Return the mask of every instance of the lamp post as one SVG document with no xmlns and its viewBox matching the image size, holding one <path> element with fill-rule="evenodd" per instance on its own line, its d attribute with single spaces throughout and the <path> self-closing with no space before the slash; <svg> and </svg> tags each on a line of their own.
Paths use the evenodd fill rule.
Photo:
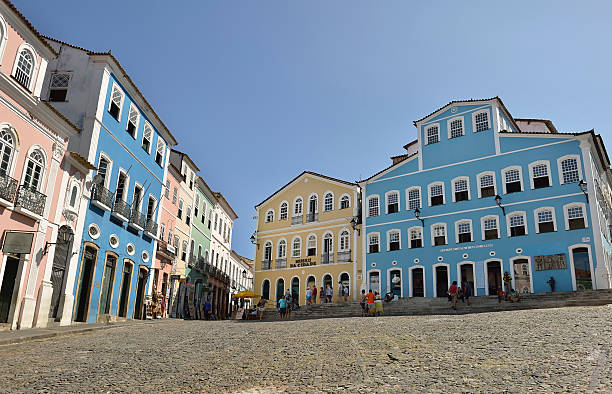
<svg viewBox="0 0 612 394">
<path fill-rule="evenodd" d="M 356 227 L 359 225 L 357 217 L 353 217 L 351 220 L 350 224 L 352 228 L 354 231 L 356 230 L 358 234 L 359 236 L 360 234 L 360 229 Z"/>
<path fill-rule="evenodd" d="M 587 204 L 589 203 L 589 197 L 587 191 L 587 184 L 584 180 L 580 180 L 580 181 L 578 184 L 579 187 L 585 196 Z"/>
<path fill-rule="evenodd" d="M 496 195 L 495 197 L 495 201 L 497 205 L 501 208 L 503 215 L 506 216 L 505 207 L 502 206 L 502 197 L 500 195 Z"/>
<path fill-rule="evenodd" d="M 414 214 L 417 219 L 421 221 L 422 225 L 423 228 L 424 226 L 424 218 L 423 220 L 420 216 L 420 212 L 421 213 L 419 208 L 418 207 L 414 209 Z"/>
<path fill-rule="evenodd" d="M 57 237 L 56 242 L 52 243 L 51 242 L 47 242 L 46 241 L 43 253 L 44 256 L 48 251 L 49 246 L 52 245 L 64 244 L 68 244 L 72 241 L 74 237 L 74 233 L 71 231 L 59 231 Z"/>
<path fill-rule="evenodd" d="M 255 236 L 255 234 L 253 234 L 250 238 L 250 242 L 258 247 L 256 248 L 259 249 L 259 243 L 256 242 L 257 240 Z"/>
</svg>

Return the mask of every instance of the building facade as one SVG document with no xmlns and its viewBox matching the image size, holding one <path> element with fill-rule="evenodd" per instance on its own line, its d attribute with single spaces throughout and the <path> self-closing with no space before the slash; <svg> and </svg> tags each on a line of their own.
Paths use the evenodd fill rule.
<svg viewBox="0 0 612 394">
<path fill-rule="evenodd" d="M 85 194 L 89 200 L 85 214 L 84 236 L 80 245 L 74 289 L 73 321 L 93 322 L 129 318 L 143 318 L 145 314 L 145 297 L 150 286 L 151 265 L 154 258 L 158 233 L 159 205 L 165 180 L 169 148 L 177 142 L 116 59 L 108 53 L 96 53 L 49 38 L 49 43 L 60 55 L 50 63 L 45 82 L 46 94 L 56 109 L 83 130 L 80 134 L 70 139 L 69 148 L 82 156 L 97 167 L 94 178 L 88 180 L 91 187 Z M 59 96 L 56 91 L 62 80 L 65 92 Z"/>
<path fill-rule="evenodd" d="M 240 255 L 235 251 L 231 249 L 230 256 L 230 265 L 229 274 L 231 283 L 230 292 L 230 298 L 235 294 L 246 290 L 253 291 L 253 281 L 252 260 Z M 250 307 L 252 299 L 241 299 L 231 298 L 232 303 L 231 306 L 231 313 L 242 307 Z"/>
<path fill-rule="evenodd" d="M 299 295 L 300 304 L 304 305 L 306 287 L 316 286 L 319 290 L 329 284 L 334 292 L 334 300 L 338 300 L 339 283 L 349 286 L 351 299 L 356 299 L 362 280 L 361 254 L 360 191 L 357 184 L 305 171 L 255 207 L 257 212 L 257 228 L 255 238 L 256 247 L 255 252 L 254 290 L 267 300 L 276 301 L 289 289 L 296 291 Z"/>
<path fill-rule="evenodd" d="M 365 227 L 362 249 L 365 256 L 363 286 L 403 297 L 444 297 L 453 280 L 461 284 L 471 282 L 475 295 L 490 295 L 505 287 L 502 279 L 506 272 L 512 277 L 512 287 L 522 292 L 549 292 L 552 276 L 557 291 L 610 288 L 610 164 L 600 137 L 591 132 L 558 133 L 551 121 L 532 119 L 514 119 L 499 98 L 452 102 L 415 123 L 418 135 L 416 140 L 405 146 L 406 154 L 392 158 L 393 165 L 360 183 L 364 194 L 362 215 Z"/>
<path fill-rule="evenodd" d="M 12 328 L 45 327 L 50 319 L 61 318 L 66 287 L 66 269 L 72 266 L 70 259 L 74 240 L 80 237 L 78 212 L 81 208 L 81 193 L 85 176 L 91 167 L 83 158 L 66 150 L 68 139 L 79 133 L 79 129 L 43 100 L 44 77 L 49 63 L 58 54 L 18 11 L 11 3 L 2 0 L 0 7 L 0 230 L 2 237 L 2 249 L 0 253 L 0 324 Z"/>
</svg>

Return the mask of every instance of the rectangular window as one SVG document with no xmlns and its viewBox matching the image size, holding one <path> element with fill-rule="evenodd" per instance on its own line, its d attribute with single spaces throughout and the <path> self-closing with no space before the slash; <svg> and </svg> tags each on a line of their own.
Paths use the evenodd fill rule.
<svg viewBox="0 0 612 394">
<path fill-rule="evenodd" d="M 434 245 L 435 246 L 447 245 L 446 244 L 446 238 L 445 227 L 441 225 L 440 225 L 433 227 Z"/>
<path fill-rule="evenodd" d="M 400 250 L 400 234 L 397 232 L 393 232 L 389 234 L 389 247 L 390 251 L 395 251 Z"/>
<path fill-rule="evenodd" d="M 485 130 L 489 129 L 488 118 L 488 113 L 486 112 L 482 112 L 475 115 L 475 122 L 476 132 L 484 131 Z"/>
<path fill-rule="evenodd" d="M 184 205 L 183 200 L 179 200 L 178 206 L 177 217 L 180 219 L 182 219 L 183 205 Z"/>
<path fill-rule="evenodd" d="M 512 237 L 525 235 L 526 233 L 525 228 L 524 217 L 521 215 L 515 215 L 510 217 L 510 236 Z"/>
<path fill-rule="evenodd" d="M 443 192 L 443 188 L 441 184 L 437 184 L 439 185 L 434 185 L 430 187 L 430 194 L 431 206 L 435 206 L 444 204 Z"/>
<path fill-rule="evenodd" d="M 537 216 L 538 224 L 538 232 L 540 233 L 555 232 L 554 227 L 553 216 L 552 211 L 548 210 L 538 212 Z"/>
<path fill-rule="evenodd" d="M 175 206 L 177 202 L 177 190 L 176 186 L 173 190 L 173 193 L 172 202 Z"/>
<path fill-rule="evenodd" d="M 369 239 L 369 253 L 378 253 L 379 251 L 379 239 L 378 235 L 371 235 Z"/>
<path fill-rule="evenodd" d="M 373 197 L 369 199 L 368 204 L 368 210 L 369 216 L 378 216 L 379 214 L 379 206 L 378 197 Z"/>
<path fill-rule="evenodd" d="M 108 112 L 118 121 L 120 121 L 120 115 L 123 99 L 123 92 L 114 84 L 112 88 L 111 100 Z"/>
<path fill-rule="evenodd" d="M 493 175 L 483 175 L 480 179 L 480 184 L 481 198 L 490 197 L 494 196 L 495 194 L 494 179 Z"/>
<path fill-rule="evenodd" d="M 422 231 L 419 229 L 413 229 L 411 230 L 410 231 L 410 247 L 413 248 L 419 248 L 423 247 L 422 238 Z"/>
<path fill-rule="evenodd" d="M 157 144 L 156 154 L 155 158 L 155 162 L 161 167 L 163 167 L 163 159 L 165 148 L 165 144 L 161 137 L 158 137 Z"/>
<path fill-rule="evenodd" d="M 578 182 L 580 179 L 577 160 L 574 158 L 570 158 L 562 161 L 561 163 L 562 175 L 564 184 Z"/>
<path fill-rule="evenodd" d="M 438 126 L 432 126 L 428 128 L 427 129 L 427 144 L 433 144 L 439 142 L 439 130 Z"/>
<path fill-rule="evenodd" d="M 150 153 L 151 146 L 152 140 L 152 133 L 153 129 L 149 123 L 145 121 L 143 130 L 143 134 L 142 147 L 147 153 Z"/>
<path fill-rule="evenodd" d="M 582 207 L 577 206 L 575 207 L 571 207 L 567 209 L 567 213 L 569 228 L 571 230 L 578 229 L 582 229 L 586 227 L 585 223 L 584 218 Z"/>
<path fill-rule="evenodd" d="M 512 193 L 521 191 L 521 187 L 520 172 L 516 169 L 512 169 L 505 172 L 505 177 L 506 193 Z"/>
<path fill-rule="evenodd" d="M 398 193 L 392 193 L 387 196 L 388 202 L 387 210 L 389 214 L 398 212 L 399 210 Z"/>
<path fill-rule="evenodd" d="M 128 117 L 127 127 L 126 131 L 134 138 L 136 138 L 137 129 L 139 120 L 139 116 L 140 116 L 136 108 L 133 104 L 130 104 L 130 107 Z"/>
<path fill-rule="evenodd" d="M 414 210 L 418 208 L 420 208 L 420 190 L 416 188 L 408 190 L 408 209 L 410 210 Z"/>
<path fill-rule="evenodd" d="M 449 138 L 456 138 L 464 135 L 463 128 L 463 121 L 460 119 L 456 119 L 450 122 L 450 133 L 451 137 Z"/>
<path fill-rule="evenodd" d="M 147 207 L 146 218 L 147 221 L 149 221 L 153 219 L 154 212 L 156 207 L 156 201 L 153 197 L 149 196 Z"/>
<path fill-rule="evenodd" d="M 50 85 L 49 102 L 65 102 L 67 96 L 68 86 L 70 78 L 70 74 L 64 73 L 53 73 L 51 76 Z"/>
<path fill-rule="evenodd" d="M 548 169 L 546 164 L 538 164 L 532 168 L 533 182 L 534 189 L 549 187 L 550 183 L 548 173 Z"/>
<path fill-rule="evenodd" d="M 458 223 L 458 239 L 459 243 L 463 243 L 470 242 L 472 241 L 471 232 L 471 224 L 468 222 Z"/>
<path fill-rule="evenodd" d="M 165 189 L 164 194 L 167 199 L 169 199 L 170 187 L 170 180 L 167 180 Z"/>
<path fill-rule="evenodd" d="M 461 201 L 465 201 L 469 199 L 468 186 L 468 182 L 464 179 L 460 179 L 455 182 L 455 201 L 457 202 Z"/>
<path fill-rule="evenodd" d="M 485 240 L 497 239 L 499 236 L 498 227 L 496 218 L 489 218 L 484 220 L 484 228 Z"/>
</svg>

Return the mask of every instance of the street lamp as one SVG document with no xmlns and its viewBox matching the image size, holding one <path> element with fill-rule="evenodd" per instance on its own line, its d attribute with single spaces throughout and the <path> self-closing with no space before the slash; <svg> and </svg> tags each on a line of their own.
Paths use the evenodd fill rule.
<svg viewBox="0 0 612 394">
<path fill-rule="evenodd" d="M 48 251 L 49 246 L 52 245 L 65 244 L 69 244 L 74 238 L 74 234 L 71 230 L 69 231 L 59 231 L 57 237 L 56 242 L 52 243 L 51 242 L 47 242 L 46 241 L 44 249 L 43 254 L 44 256 Z"/>
<path fill-rule="evenodd" d="M 360 230 L 358 227 L 357 229 L 358 221 L 357 217 L 353 217 L 351 220 L 350 224 L 353 229 L 357 231 L 358 235 L 360 235 Z"/>
<path fill-rule="evenodd" d="M 250 238 L 250 242 L 255 245 L 257 245 L 257 249 L 259 249 L 259 243 L 256 242 L 257 239 L 256 238 L 254 233 Z"/>
<path fill-rule="evenodd" d="M 501 208 L 503 215 L 506 216 L 505 208 L 502 205 L 502 197 L 500 195 L 496 195 L 495 197 L 495 201 L 497 205 Z"/>
<path fill-rule="evenodd" d="M 587 192 L 587 184 L 584 180 L 580 180 L 580 181 L 578 184 L 579 187 L 585 196 L 587 204 L 588 202 L 589 204 L 589 198 Z"/>
<path fill-rule="evenodd" d="M 423 220 L 420 216 L 420 212 L 421 213 L 419 208 L 418 207 L 414 209 L 414 213 L 416 218 L 421 221 L 422 225 L 423 228 L 424 226 L 424 218 Z"/>
</svg>

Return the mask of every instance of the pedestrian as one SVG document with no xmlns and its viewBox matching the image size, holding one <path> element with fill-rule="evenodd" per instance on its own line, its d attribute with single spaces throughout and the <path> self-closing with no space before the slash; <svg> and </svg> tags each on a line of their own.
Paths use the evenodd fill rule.
<svg viewBox="0 0 612 394">
<path fill-rule="evenodd" d="M 307 288 L 306 291 L 306 304 L 307 306 L 311 304 L 312 292 L 311 288 Z"/>
<path fill-rule="evenodd" d="M 348 300 L 349 292 L 349 288 L 347 284 L 345 284 L 343 289 L 344 301 L 345 302 L 349 301 Z"/>
<path fill-rule="evenodd" d="M 362 317 L 366 315 L 366 309 L 367 301 L 367 297 L 364 289 L 362 289 L 361 297 L 360 301 L 361 311 L 361 315 Z"/>
<path fill-rule="evenodd" d="M 320 287 L 320 293 L 319 291 L 320 297 L 320 302 L 322 305 L 325 301 L 326 303 L 327 298 L 325 294 L 325 291 L 323 286 Z"/>
<path fill-rule="evenodd" d="M 463 288 L 463 292 L 465 299 L 466 302 L 469 307 L 470 304 L 470 299 L 469 299 L 472 294 L 472 287 L 470 282 L 468 281 L 466 281 Z"/>
<path fill-rule="evenodd" d="M 293 290 L 292 291 L 292 295 L 291 299 L 292 305 L 292 310 L 296 310 L 299 309 L 299 295 L 297 291 Z"/>
<path fill-rule="evenodd" d="M 278 306 L 280 315 L 280 318 L 283 319 L 287 316 L 287 309 L 288 305 L 287 304 L 287 300 L 285 297 L 281 297 L 278 302 Z"/>
<path fill-rule="evenodd" d="M 205 320 L 209 320 L 210 319 L 211 305 L 210 298 L 207 298 L 204 304 L 204 308 Z"/>
<path fill-rule="evenodd" d="M 263 320 L 263 316 L 265 309 L 266 302 L 267 300 L 263 298 L 261 298 L 257 305 L 257 308 L 259 312 L 259 315 L 260 321 Z"/>
<path fill-rule="evenodd" d="M 511 284 L 512 278 L 510 274 L 506 271 L 503 276 L 503 281 L 505 286 L 504 290 L 506 295 L 506 300 L 508 300 L 508 296 L 510 292 L 511 288 Z"/>
<path fill-rule="evenodd" d="M 374 302 L 375 300 L 375 296 L 371 289 L 370 289 L 367 295 L 368 307 L 368 314 L 370 315 L 374 315 L 375 311 L 375 306 Z"/>
<path fill-rule="evenodd" d="M 547 282 L 549 285 L 551 289 L 551 292 L 554 292 L 555 290 L 555 280 L 553 276 L 551 276 L 549 280 Z"/>
<path fill-rule="evenodd" d="M 509 298 L 510 302 L 514 303 L 515 302 L 520 303 L 521 298 L 519 294 L 515 289 L 511 289 L 509 296 Z"/>
<path fill-rule="evenodd" d="M 290 314 L 294 307 L 293 299 L 290 297 L 286 297 L 287 303 L 286 318 L 289 318 Z"/>
<path fill-rule="evenodd" d="M 333 294 L 333 290 L 330 284 L 328 282 L 326 291 L 327 301 L 329 303 L 333 302 L 332 301 Z"/>
<path fill-rule="evenodd" d="M 497 293 L 498 299 L 498 303 L 501 303 L 502 299 L 504 299 L 505 294 L 501 287 L 498 287 Z"/>
<path fill-rule="evenodd" d="M 453 281 L 450 287 L 448 292 L 451 298 L 452 305 L 452 309 L 455 310 L 456 310 L 456 306 L 458 294 L 457 281 Z"/>
<path fill-rule="evenodd" d="M 375 292 L 375 312 L 376 316 L 381 316 L 383 313 L 383 306 L 382 299 L 379 293 L 377 292 Z"/>
<path fill-rule="evenodd" d="M 316 304 L 317 293 L 317 289 L 316 284 L 313 284 L 312 289 L 312 304 Z"/>
<path fill-rule="evenodd" d="M 458 287 L 458 299 L 462 299 L 460 300 L 465 303 L 464 292 L 464 291 L 463 287 Z"/>
</svg>

